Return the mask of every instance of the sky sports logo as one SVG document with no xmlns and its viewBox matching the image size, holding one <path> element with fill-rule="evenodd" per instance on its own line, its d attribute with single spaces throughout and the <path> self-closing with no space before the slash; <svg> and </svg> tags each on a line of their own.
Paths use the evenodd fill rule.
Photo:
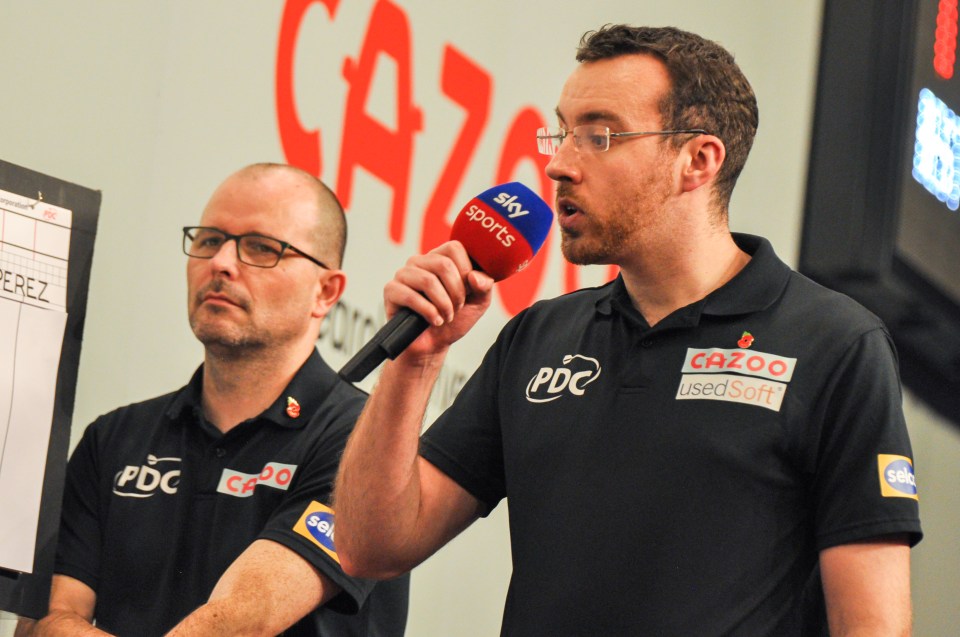
<svg viewBox="0 0 960 637">
<path fill-rule="evenodd" d="M 508 210 L 508 217 L 511 219 L 529 214 L 529 210 L 524 210 L 521 203 L 518 200 L 518 196 L 507 192 L 500 192 L 493 200 L 497 203 Z"/>
<path fill-rule="evenodd" d="M 677 400 L 716 400 L 757 406 L 779 412 L 796 364 L 796 359 L 745 349 L 726 349 L 716 348 L 706 349 L 688 348 L 676 397 Z"/>
<path fill-rule="evenodd" d="M 918 493 L 914 470 L 911 459 L 904 456 L 888 454 L 878 454 L 878 464 L 881 493 L 882 497 L 897 497 L 918 500 Z"/>
<path fill-rule="evenodd" d="M 505 247 L 510 247 L 516 241 L 515 237 L 510 231 L 510 225 L 497 218 L 491 211 L 487 210 L 480 206 L 473 204 L 464 212 L 467 219 L 477 224 L 493 236 Z"/>
</svg>

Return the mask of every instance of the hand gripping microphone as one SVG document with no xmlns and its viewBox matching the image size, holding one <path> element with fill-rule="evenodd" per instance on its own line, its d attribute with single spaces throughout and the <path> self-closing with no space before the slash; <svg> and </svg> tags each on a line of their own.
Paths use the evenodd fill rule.
<svg viewBox="0 0 960 637">
<path fill-rule="evenodd" d="M 524 269 L 542 245 L 548 233 L 553 217 L 552 209 L 536 194 L 518 181 L 492 187 L 473 198 L 461 210 L 452 227 L 451 238 L 462 243 L 475 266 L 498 281 Z M 409 308 L 403 307 L 339 371 L 340 376 L 351 383 L 363 379 L 388 357 L 393 360 L 429 326 L 426 320 Z"/>
</svg>

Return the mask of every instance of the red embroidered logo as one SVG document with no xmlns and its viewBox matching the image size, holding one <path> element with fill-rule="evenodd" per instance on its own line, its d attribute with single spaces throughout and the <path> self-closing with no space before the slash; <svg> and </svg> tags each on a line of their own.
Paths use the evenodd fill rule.
<svg viewBox="0 0 960 637">
<path fill-rule="evenodd" d="M 286 414 L 291 418 L 298 418 L 300 414 L 301 408 L 298 402 L 292 397 L 287 397 L 287 401 Z"/>
</svg>

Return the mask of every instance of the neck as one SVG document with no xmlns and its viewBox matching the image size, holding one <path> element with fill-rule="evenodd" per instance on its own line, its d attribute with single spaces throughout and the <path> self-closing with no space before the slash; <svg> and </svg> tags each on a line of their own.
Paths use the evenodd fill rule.
<svg viewBox="0 0 960 637">
<path fill-rule="evenodd" d="M 260 414 L 274 402 L 312 352 L 312 347 L 277 353 L 275 349 L 270 356 L 262 352 L 252 355 L 248 352 L 224 352 L 208 346 L 205 353 L 202 389 L 202 406 L 205 417 L 224 434 L 242 422 Z"/>
<path fill-rule="evenodd" d="M 737 246 L 727 228 L 706 228 L 699 232 L 687 228 L 668 237 L 656 237 L 656 246 L 643 247 L 637 251 L 639 258 L 621 267 L 626 288 L 635 306 L 651 327 L 678 309 L 700 300 L 732 279 L 752 258 Z"/>
</svg>

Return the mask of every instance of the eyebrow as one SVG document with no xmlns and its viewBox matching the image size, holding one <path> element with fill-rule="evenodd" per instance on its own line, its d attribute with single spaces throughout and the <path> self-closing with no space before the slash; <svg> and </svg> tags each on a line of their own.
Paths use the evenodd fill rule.
<svg viewBox="0 0 960 637">
<path fill-rule="evenodd" d="M 611 111 L 605 110 L 597 110 L 593 111 L 588 111 L 579 115 L 576 124 L 591 124 L 601 122 L 607 124 L 612 124 L 616 126 L 622 126 L 623 121 L 619 115 Z M 557 117 L 560 122 L 565 123 L 567 122 L 560 112 L 559 107 L 554 108 Z"/>
<path fill-rule="evenodd" d="M 262 231 L 257 231 L 257 230 L 239 233 L 231 233 L 218 226 L 195 226 L 195 228 L 210 229 L 218 231 L 224 234 L 238 237 L 249 236 L 254 236 L 272 239 L 289 244 L 289 242 L 276 236 L 267 233 Z"/>
</svg>

